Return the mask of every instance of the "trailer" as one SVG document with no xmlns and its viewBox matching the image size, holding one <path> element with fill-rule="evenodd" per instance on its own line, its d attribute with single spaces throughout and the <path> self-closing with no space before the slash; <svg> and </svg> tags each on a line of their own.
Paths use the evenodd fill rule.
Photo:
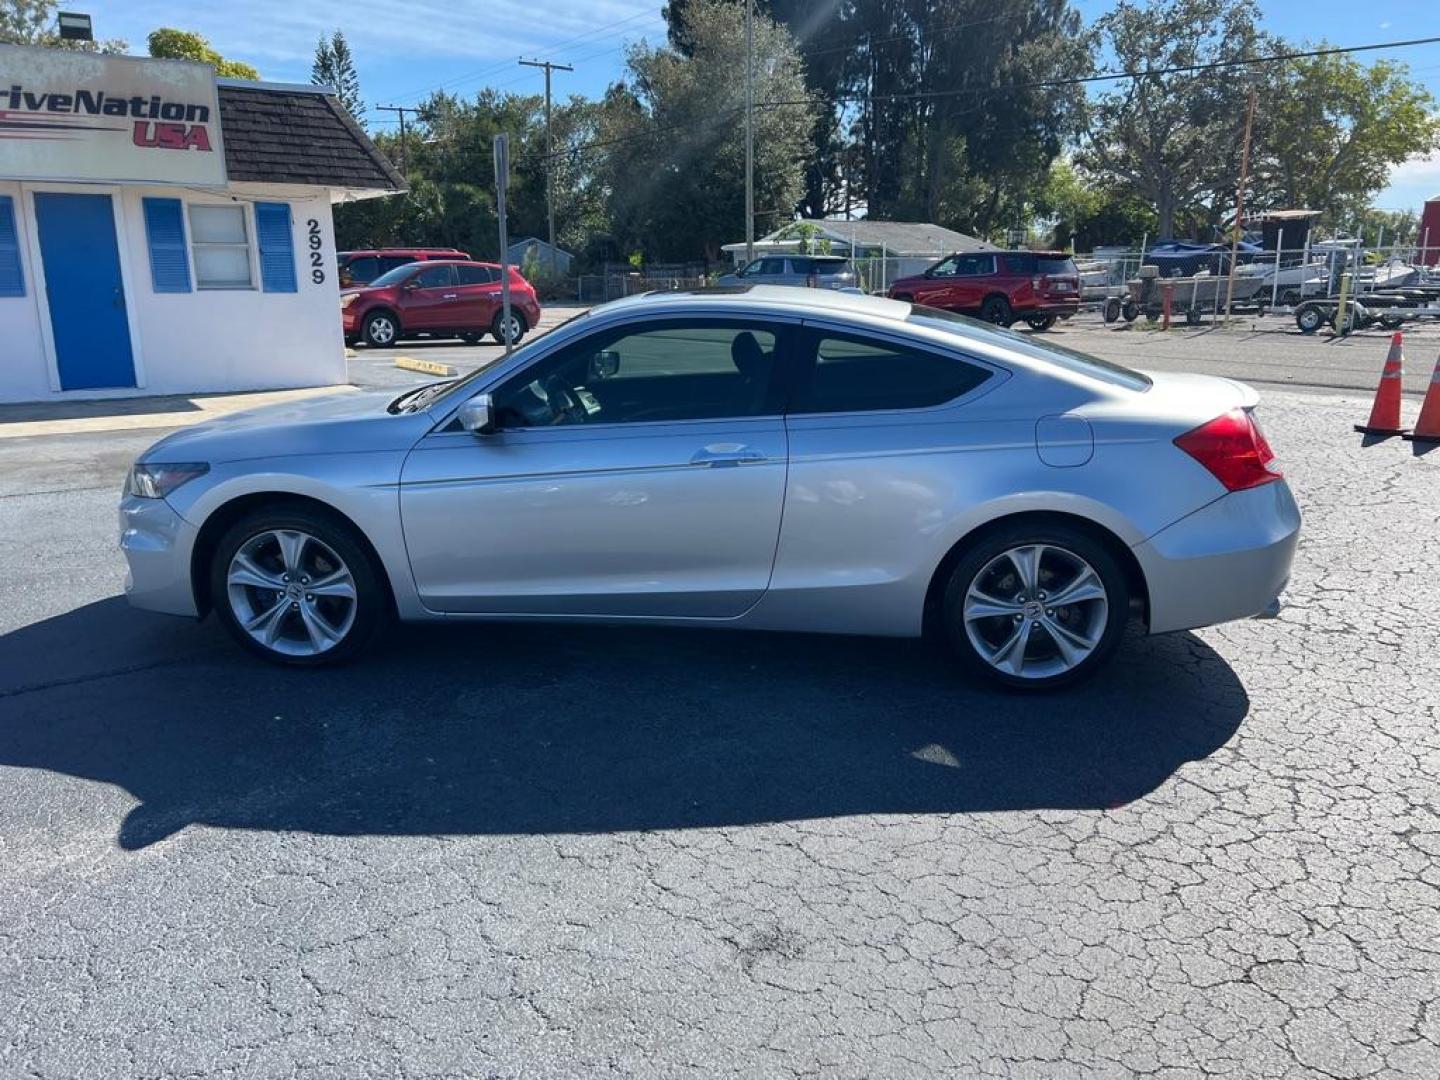
<svg viewBox="0 0 1440 1080">
<path fill-rule="evenodd" d="M 1391 330 L 1401 328 L 1406 322 L 1440 317 L 1440 286 L 1422 285 L 1364 293 L 1346 299 L 1344 321 L 1339 332 L 1346 334 L 1378 325 Z M 1340 310 L 1340 297 L 1332 296 L 1307 300 L 1296 306 L 1294 314 L 1297 327 L 1303 334 L 1313 334 L 1326 325 L 1335 326 Z"/>
<path fill-rule="evenodd" d="M 1232 288 L 1229 276 L 1201 274 L 1188 277 L 1161 278 L 1156 267 L 1148 265 L 1140 267 L 1140 276 L 1127 282 L 1126 294 L 1108 297 L 1102 309 L 1104 321 L 1111 324 L 1121 318 L 1131 323 L 1143 314 L 1151 322 L 1159 320 L 1165 312 L 1167 293 L 1171 317 L 1183 317 L 1188 325 L 1198 325 L 1208 316 L 1214 317 L 1227 311 L 1263 314 L 1268 307 L 1270 292 L 1263 277 L 1252 275 L 1235 275 Z"/>
</svg>

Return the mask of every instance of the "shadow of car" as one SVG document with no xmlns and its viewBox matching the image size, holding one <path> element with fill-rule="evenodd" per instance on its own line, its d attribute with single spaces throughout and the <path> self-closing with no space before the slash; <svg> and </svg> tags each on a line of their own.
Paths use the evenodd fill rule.
<svg viewBox="0 0 1440 1080">
<path fill-rule="evenodd" d="M 230 829 L 297 830 L 336 835 L 553 834 L 710 827 L 867 814 L 955 814 L 1043 808 L 1104 809 L 1144 797 L 1182 766 L 1225 745 L 1249 709 L 1246 692 L 1227 663 L 1194 634 L 1135 639 L 1126 661 L 1062 698 L 1013 697 L 975 688 L 939 664 L 922 641 L 629 628 L 510 625 L 403 629 L 366 664 L 296 674 L 230 650 L 217 626 L 136 615 L 116 596 L 0 636 L 7 720 L 0 727 L 0 765 L 49 771 L 120 786 L 140 801 L 117 826 L 122 848 L 141 849 L 195 823 Z M 74 642 L 96 643 L 79 657 Z"/>
</svg>

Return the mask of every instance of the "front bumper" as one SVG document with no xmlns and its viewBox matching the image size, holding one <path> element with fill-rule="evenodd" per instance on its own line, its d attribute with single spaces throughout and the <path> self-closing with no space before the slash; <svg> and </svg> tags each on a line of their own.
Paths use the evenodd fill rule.
<svg viewBox="0 0 1440 1080">
<path fill-rule="evenodd" d="M 1289 578 L 1301 522 L 1299 510 L 1284 480 L 1229 494 L 1173 524 L 1132 549 L 1143 572 L 1149 595 L 1149 628 L 1152 634 L 1189 629 L 1278 611 L 1278 599 Z"/>
<path fill-rule="evenodd" d="M 125 590 L 128 601 L 137 608 L 179 615 L 198 616 L 190 572 L 191 555 L 198 530 L 183 518 L 164 499 L 143 499 L 127 494 L 122 498 L 119 510 L 120 530 L 120 548 L 127 562 Z"/>
</svg>

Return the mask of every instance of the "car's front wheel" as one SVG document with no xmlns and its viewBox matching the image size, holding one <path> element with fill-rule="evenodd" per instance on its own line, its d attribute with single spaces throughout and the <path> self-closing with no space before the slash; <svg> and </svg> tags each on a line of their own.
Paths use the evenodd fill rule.
<svg viewBox="0 0 1440 1080">
<path fill-rule="evenodd" d="M 360 651 L 384 628 L 390 613 L 388 595 L 376 566 L 349 526 L 329 515 L 306 507 L 282 507 L 250 513 L 231 526 L 217 544 L 210 568 L 210 596 L 226 629 L 247 649 L 269 660 L 290 665 L 310 665 L 342 661 Z"/>
<path fill-rule="evenodd" d="M 966 671 L 1009 688 L 1039 690 L 1058 688 L 1089 676 L 1107 660 L 1120 641 L 1128 616 L 1129 598 L 1124 573 L 1106 546 L 1083 530 L 1061 524 L 1018 524 L 991 530 L 960 557 L 945 590 L 943 613 L 950 646 Z"/>
<path fill-rule="evenodd" d="M 384 311 L 375 311 L 366 317 L 362 332 L 365 342 L 372 347 L 383 348 L 394 344 L 399 335 L 399 324 L 391 313 Z"/>
</svg>

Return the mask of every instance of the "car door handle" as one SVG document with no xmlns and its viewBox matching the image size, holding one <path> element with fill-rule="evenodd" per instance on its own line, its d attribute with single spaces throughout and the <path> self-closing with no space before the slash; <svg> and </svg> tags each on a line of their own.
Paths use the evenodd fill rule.
<svg viewBox="0 0 1440 1080">
<path fill-rule="evenodd" d="M 454 293 L 449 293 L 447 294 L 442 294 L 442 299 L 449 300 L 456 299 L 458 294 Z"/>
<path fill-rule="evenodd" d="M 733 444 L 713 444 L 698 450 L 691 459 L 691 464 L 715 467 L 736 466 L 741 464 L 758 463 L 768 459 L 764 451 Z"/>
</svg>

